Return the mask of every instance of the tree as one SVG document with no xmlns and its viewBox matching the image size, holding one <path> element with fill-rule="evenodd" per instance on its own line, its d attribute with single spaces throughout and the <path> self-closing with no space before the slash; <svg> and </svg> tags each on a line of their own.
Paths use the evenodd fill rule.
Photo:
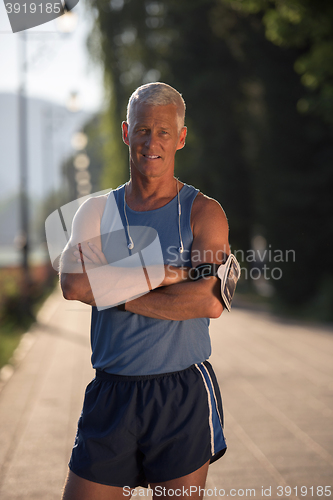
<svg viewBox="0 0 333 500">
<path fill-rule="evenodd" d="M 229 50 L 224 40 L 215 35 L 211 28 L 212 9 L 216 6 L 216 0 L 184 0 L 181 4 L 173 0 L 169 2 L 147 2 L 135 0 L 106 2 L 102 0 L 95 0 L 92 5 L 98 10 L 97 22 L 101 35 L 102 56 L 108 80 L 111 84 L 111 99 L 115 121 L 121 122 L 126 116 L 126 106 L 129 95 L 139 84 L 159 79 L 171 84 L 183 93 L 188 106 L 187 113 L 188 137 L 186 149 L 178 154 L 177 170 L 185 181 L 195 184 L 204 191 L 221 201 L 229 217 L 233 231 L 232 236 L 236 246 L 248 247 L 251 229 L 251 201 L 249 173 L 239 145 L 241 140 L 235 101 L 241 98 L 242 92 L 234 82 L 239 80 L 241 67 Z M 215 181 L 224 176 L 222 183 Z M 216 65 L 217 60 L 224 66 Z M 216 115 L 217 108 L 221 117 Z"/>
<path fill-rule="evenodd" d="M 279 47 L 284 48 L 296 48 L 300 51 L 294 63 L 294 69 L 300 75 L 301 81 L 305 88 L 304 96 L 299 99 L 297 103 L 298 110 L 302 113 L 310 112 L 317 114 L 332 124 L 333 119 L 333 4 L 330 0 L 220 0 L 225 4 L 229 4 L 231 8 L 239 12 L 261 14 L 267 39 Z"/>
<path fill-rule="evenodd" d="M 272 246 L 285 251 L 292 248 L 295 252 L 295 262 L 282 262 L 283 278 L 275 283 L 280 298 L 287 304 L 294 306 L 304 305 L 309 308 L 317 308 L 319 303 L 322 317 L 331 318 L 333 297 L 333 270 L 329 242 L 333 240 L 332 216 L 333 160 L 332 133 L 333 112 L 333 6 L 331 1 L 291 0 L 221 0 L 224 5 L 229 4 L 234 11 L 249 18 L 258 17 L 264 26 L 266 38 L 277 47 L 275 54 L 280 60 L 280 79 L 277 71 L 268 80 L 263 73 L 265 66 L 259 63 L 259 57 L 251 58 L 255 64 L 255 73 L 265 84 L 265 103 L 269 111 L 266 125 L 271 132 L 267 134 L 257 157 L 259 168 L 257 200 L 261 198 L 261 221 L 268 239 Z M 317 261 L 318 249 L 325 265 L 314 273 L 306 271 L 308 264 Z M 287 68 L 292 64 L 300 85 Z M 267 68 L 271 73 L 276 66 L 267 61 Z"/>
<path fill-rule="evenodd" d="M 330 144 L 331 134 L 328 115 L 321 113 L 322 91 L 329 86 L 329 68 L 324 71 L 325 75 L 316 91 L 305 90 L 295 69 L 312 52 L 311 45 L 320 26 L 314 22 L 311 29 L 312 37 L 303 35 L 304 45 L 297 43 L 292 29 L 284 36 L 287 41 L 280 43 L 286 18 L 302 3 L 307 16 L 299 23 L 305 31 L 311 14 L 320 10 L 312 7 L 313 2 L 300 0 L 271 1 L 259 0 L 194 0 L 147 2 L 140 0 L 93 0 L 101 43 L 101 52 L 111 93 L 113 123 L 124 120 L 128 97 L 137 86 L 148 81 L 161 80 L 174 86 L 183 93 L 187 104 L 187 122 L 189 133 L 186 148 L 179 153 L 176 172 L 187 182 L 192 183 L 221 202 L 229 217 L 232 248 L 249 249 L 252 234 L 263 233 L 272 249 L 295 250 L 295 261 L 279 262 L 284 278 L 274 282 L 279 298 L 294 307 L 310 302 L 310 289 L 315 296 L 332 281 L 332 264 L 313 273 L 303 272 L 316 255 L 314 241 L 322 243 L 323 255 L 329 260 L 328 250 L 325 246 L 330 229 L 329 220 L 333 210 L 330 192 L 332 185 L 332 170 L 330 166 L 333 154 Z M 326 28 L 316 36 L 322 41 L 329 36 Z"/>
</svg>

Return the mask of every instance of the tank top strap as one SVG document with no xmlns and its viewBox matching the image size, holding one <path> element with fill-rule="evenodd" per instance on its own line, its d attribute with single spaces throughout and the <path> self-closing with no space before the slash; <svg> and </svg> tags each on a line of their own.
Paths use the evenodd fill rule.
<svg viewBox="0 0 333 500">
<path fill-rule="evenodd" d="M 181 216 L 181 228 L 182 234 L 184 239 L 192 243 L 193 239 L 191 224 L 191 214 L 193 203 L 196 197 L 199 192 L 199 190 L 190 185 L 184 184 L 183 188 L 180 191 Z"/>
</svg>

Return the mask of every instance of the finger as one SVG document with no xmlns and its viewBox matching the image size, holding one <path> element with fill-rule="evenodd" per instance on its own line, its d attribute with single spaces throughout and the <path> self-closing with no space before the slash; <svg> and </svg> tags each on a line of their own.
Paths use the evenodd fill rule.
<svg viewBox="0 0 333 500">
<path fill-rule="evenodd" d="M 87 243 L 82 243 L 80 244 L 79 245 L 79 249 L 81 258 L 82 258 L 88 262 L 87 258 L 89 261 L 97 265 L 101 265 L 101 262 L 97 255 L 95 254 Z"/>
<path fill-rule="evenodd" d="M 85 271 L 85 264 L 90 264 L 99 265 L 101 264 L 92 258 L 94 254 L 91 251 L 89 255 L 88 254 L 89 249 L 86 247 L 82 246 L 82 244 L 78 244 L 79 251 L 74 253 L 79 263 L 80 261 Z"/>
<path fill-rule="evenodd" d="M 108 264 L 108 263 L 103 252 L 94 244 L 90 242 L 87 244 L 91 247 L 90 248 L 99 259 L 102 265 L 103 264 Z"/>
<path fill-rule="evenodd" d="M 80 263 L 86 265 L 89 263 L 93 264 L 93 262 L 89 259 L 85 257 L 84 259 L 77 259 L 77 263 Z"/>
<path fill-rule="evenodd" d="M 76 258 L 78 259 L 76 259 L 79 264 L 81 262 L 82 264 L 93 263 L 92 260 L 87 257 L 83 255 L 78 255 L 80 256 Z"/>
</svg>

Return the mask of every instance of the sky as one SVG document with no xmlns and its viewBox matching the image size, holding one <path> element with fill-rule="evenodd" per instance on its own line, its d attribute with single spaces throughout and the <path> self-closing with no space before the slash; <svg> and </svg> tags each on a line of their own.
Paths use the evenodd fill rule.
<svg viewBox="0 0 333 500">
<path fill-rule="evenodd" d="M 71 92 L 77 92 L 80 108 L 85 111 L 96 111 L 103 105 L 103 79 L 101 67 L 91 62 L 86 47 L 86 39 L 91 29 L 93 22 L 93 13 L 85 6 L 81 0 L 73 10 L 77 17 L 77 24 L 74 32 L 68 34 L 60 33 L 55 20 L 45 24 L 25 31 L 26 36 L 28 68 L 27 79 L 27 96 L 37 97 L 52 101 L 66 106 Z M 0 92 L 17 92 L 19 87 L 19 57 L 22 38 L 19 33 L 12 34 L 10 25 L 5 8 L 4 2 L 0 2 Z"/>
<path fill-rule="evenodd" d="M 32 98 L 38 98 L 44 109 L 55 109 L 50 115 L 50 121 L 56 111 L 68 118 L 60 127 L 63 137 L 53 134 L 53 148 L 57 153 L 63 153 L 65 140 L 70 144 L 72 121 L 79 116 L 89 116 L 103 107 L 103 74 L 101 66 L 92 63 L 86 48 L 86 39 L 92 28 L 94 17 L 93 12 L 85 7 L 82 0 L 72 9 L 77 16 L 77 24 L 75 30 L 69 34 L 60 33 L 55 20 L 25 31 L 27 55 L 26 94 L 30 103 L 36 102 Z M 0 153 L 0 180 L 4 185 L 5 193 L 9 192 L 9 177 L 13 177 L 14 186 L 18 186 L 18 171 L 19 167 L 17 141 L 17 126 L 13 122 L 14 116 L 7 116 L 12 104 L 16 102 L 20 83 L 20 52 L 23 43 L 21 34 L 12 32 L 5 8 L 4 3 L 0 0 L 0 94 L 13 94 L 7 98 L 3 95 L 0 108 L 0 128 L 2 136 L 0 142 L 5 142 L 5 146 Z M 37 126 L 27 133 L 33 136 L 34 151 L 30 150 L 28 170 L 29 195 L 32 191 L 31 186 L 36 190 L 39 185 L 36 180 L 47 177 L 39 172 L 47 166 L 47 175 L 54 180 L 55 173 L 60 167 L 56 165 L 55 151 L 51 159 L 50 145 L 41 149 L 40 145 L 46 125 L 46 116 L 41 126 L 41 114 L 35 106 L 29 114 L 30 119 L 34 118 Z M 13 264 L 18 257 L 11 246 L 7 254 L 0 251 L 0 265 Z M 72 91 L 78 94 L 79 113 L 72 113 L 66 108 Z M 46 150 L 48 161 L 45 165 L 40 162 Z M 7 146 L 13 154 L 11 156 L 4 151 Z M 62 107 L 48 106 L 47 101 Z M 19 219 L 13 214 L 15 225 Z M 0 202 L 3 197 L 0 191 Z"/>
</svg>

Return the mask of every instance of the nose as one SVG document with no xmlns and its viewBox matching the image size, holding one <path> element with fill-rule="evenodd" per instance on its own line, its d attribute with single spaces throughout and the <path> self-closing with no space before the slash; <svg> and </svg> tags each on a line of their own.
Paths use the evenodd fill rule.
<svg viewBox="0 0 333 500">
<path fill-rule="evenodd" d="M 152 148 L 155 143 L 155 137 L 153 133 L 151 132 L 148 134 L 147 135 L 145 141 L 145 146 L 148 148 Z"/>
</svg>

